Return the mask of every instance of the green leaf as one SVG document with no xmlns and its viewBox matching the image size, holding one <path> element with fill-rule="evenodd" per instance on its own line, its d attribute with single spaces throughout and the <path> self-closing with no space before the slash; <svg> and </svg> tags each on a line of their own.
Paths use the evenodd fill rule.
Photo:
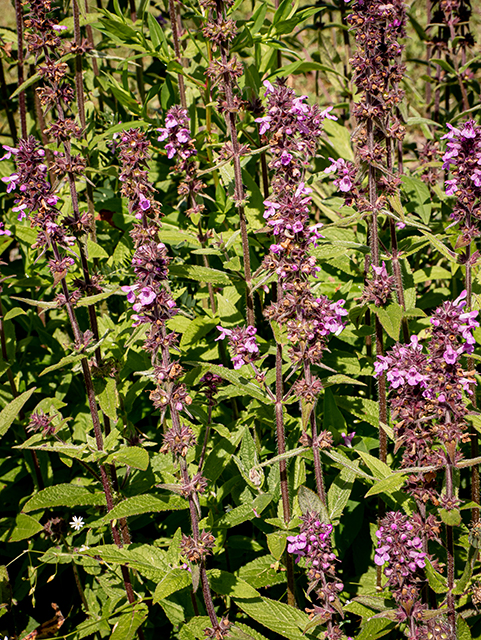
<svg viewBox="0 0 481 640">
<path fill-rule="evenodd" d="M 242 579 L 230 573 L 216 569 L 207 571 L 210 586 L 217 594 L 227 596 L 234 598 L 255 598 L 259 596 L 259 592 Z"/>
<path fill-rule="evenodd" d="M 190 279 L 215 285 L 222 285 L 226 286 L 232 284 L 231 280 L 224 272 L 211 268 L 194 265 L 180 265 L 176 264 L 169 266 L 169 272 L 171 276 Z"/>
<path fill-rule="evenodd" d="M 70 484 L 60 484 L 54 486 L 48 487 L 42 490 L 35 495 L 27 502 L 23 508 L 23 512 L 28 512 L 40 509 L 61 506 L 69 507 L 93 505 L 94 506 L 106 506 L 105 496 L 103 492 L 95 492 L 90 490 L 86 487 Z"/>
<path fill-rule="evenodd" d="M 22 513 L 17 515 L 16 520 L 15 527 L 9 539 L 9 542 L 16 542 L 30 538 L 39 532 L 43 530 L 43 526 L 36 520 L 32 517 Z"/>
<path fill-rule="evenodd" d="M 323 131 L 327 134 L 330 144 L 339 157 L 352 162 L 354 158 L 350 133 L 347 128 L 342 126 L 335 121 L 329 119 L 325 119 L 323 125 Z"/>
<path fill-rule="evenodd" d="M 174 569 L 170 572 L 157 584 L 153 598 L 153 602 L 154 604 L 174 593 L 192 584 L 192 580 L 189 572 L 185 569 L 182 569 Z"/>
<path fill-rule="evenodd" d="M 394 625 L 390 620 L 383 618 L 371 618 L 362 627 L 361 631 L 356 640 L 375 640 L 385 635 L 390 632 Z"/>
<path fill-rule="evenodd" d="M 167 48 L 165 38 L 162 30 L 159 24 L 152 14 L 148 13 L 147 17 L 149 32 L 153 45 L 156 50 L 163 49 L 166 54 L 167 52 Z"/>
<path fill-rule="evenodd" d="M 461 515 L 459 509 L 454 509 L 450 510 L 444 509 L 439 509 L 439 515 L 441 519 L 446 525 L 451 526 L 456 526 L 460 525 L 462 520 Z"/>
<path fill-rule="evenodd" d="M 105 259 L 109 257 L 109 254 L 97 243 L 88 238 L 87 241 L 87 249 L 88 259 Z"/>
<path fill-rule="evenodd" d="M 246 379 L 243 374 L 218 365 L 215 365 L 210 363 L 207 365 L 201 362 L 197 362 L 196 365 L 203 368 L 203 373 L 208 371 L 216 374 L 223 378 L 242 390 L 244 395 L 248 395 L 264 403 L 269 403 L 270 401 L 266 393 L 255 384 Z"/>
<path fill-rule="evenodd" d="M 461 595 L 465 590 L 471 578 L 473 572 L 474 564 L 477 558 L 478 552 L 477 548 L 473 546 L 470 546 L 466 563 L 463 573 L 460 579 L 456 581 L 455 586 L 453 590 L 453 595 Z"/>
<path fill-rule="evenodd" d="M 117 385 L 115 379 L 110 377 L 102 381 L 103 390 L 97 392 L 96 394 L 102 411 L 107 416 L 115 423 L 117 422 L 117 408 L 119 405 L 119 399 L 117 389 Z M 139 469 L 143 467 L 135 467 Z"/>
<path fill-rule="evenodd" d="M 206 317 L 197 317 L 189 323 L 181 338 L 180 349 L 183 350 L 193 346 L 198 346 L 198 342 L 217 325 L 217 321 Z"/>
<path fill-rule="evenodd" d="M 146 619 L 148 615 L 148 609 L 146 603 L 135 603 L 133 606 L 133 610 L 121 616 L 114 624 L 112 632 L 109 640 L 132 640 L 136 636 L 137 630 L 143 623 Z"/>
<path fill-rule="evenodd" d="M 95 305 L 96 303 L 106 299 L 113 295 L 119 291 L 119 287 L 109 287 L 100 293 L 82 298 L 77 302 L 76 306 L 81 307 Z"/>
<path fill-rule="evenodd" d="M 3 319 L 6 321 L 11 320 L 16 317 L 20 315 L 27 315 L 26 311 L 19 307 L 15 307 L 15 308 L 10 309 L 5 315 Z"/>
<path fill-rule="evenodd" d="M 338 407 L 345 409 L 358 418 L 370 424 L 376 428 L 379 428 L 379 410 L 377 402 L 364 398 L 339 395 L 336 395 L 336 403 Z"/>
<path fill-rule="evenodd" d="M 111 545 L 102 545 L 90 548 L 84 551 L 80 554 L 75 554 L 76 561 L 83 556 L 96 559 L 99 557 L 107 564 L 114 564 L 123 565 L 136 570 L 147 578 L 158 582 L 164 578 L 171 570 L 165 559 L 166 552 L 151 545 L 143 544 L 132 544 L 127 547 L 119 548 L 113 544 Z"/>
<path fill-rule="evenodd" d="M 433 591 L 439 594 L 448 592 L 447 582 L 446 577 L 441 574 L 435 570 L 430 561 L 426 557 L 426 563 L 425 572 L 430 586 Z"/>
<path fill-rule="evenodd" d="M 131 447 L 125 446 L 120 450 L 109 455 L 106 461 L 106 464 L 118 464 L 127 466 L 144 471 L 146 471 L 149 465 L 149 454 L 146 449 L 139 447 Z"/>
<path fill-rule="evenodd" d="M 351 470 L 344 467 L 340 472 L 330 487 L 328 493 L 329 519 L 333 522 L 340 519 L 351 494 L 353 484 L 356 474 Z"/>
<path fill-rule="evenodd" d="M 384 463 L 377 458 L 366 452 L 358 451 L 360 456 L 371 471 L 378 479 L 382 479 L 386 478 L 392 474 L 391 470 L 388 465 Z"/>
<path fill-rule="evenodd" d="M 303 630 L 309 625 L 310 621 L 309 617 L 303 612 L 287 604 L 264 597 L 244 599 L 234 597 L 235 602 L 240 609 L 250 617 L 274 632 L 290 640 L 306 640 Z"/>
<path fill-rule="evenodd" d="M 9 403 L 0 413 L 0 437 L 2 437 L 8 430 L 17 416 L 20 412 L 25 404 L 37 388 L 33 386 L 33 388 L 23 393 Z"/>
<path fill-rule="evenodd" d="M 431 206 L 432 198 L 429 189 L 425 183 L 418 178 L 402 175 L 401 180 L 405 186 L 405 190 L 412 195 L 410 201 L 416 203 L 415 211 L 418 212 L 424 224 L 428 225 L 430 221 L 432 205 Z"/>
<path fill-rule="evenodd" d="M 280 560 L 285 550 L 287 542 L 287 538 L 288 532 L 277 531 L 267 535 L 267 543 L 269 550 L 276 560 Z"/>
<path fill-rule="evenodd" d="M 74 354 L 65 356 L 59 361 L 57 363 L 50 366 L 41 371 L 39 375 L 42 376 L 65 366 L 71 364 L 78 362 L 87 356 L 82 353 L 80 354 Z"/>
<path fill-rule="evenodd" d="M 471 630 L 468 624 L 465 620 L 461 615 L 457 615 L 456 622 L 456 640 L 472 640 Z"/>
<path fill-rule="evenodd" d="M 313 512 L 319 514 L 321 521 L 327 523 L 329 522 L 329 516 L 326 507 L 316 493 L 303 485 L 299 487 L 298 495 L 299 505 L 304 516 L 307 512 Z"/>
<path fill-rule="evenodd" d="M 354 472 L 357 476 L 366 478 L 372 481 L 374 478 L 359 468 L 359 464 L 357 461 L 353 461 L 343 454 L 332 450 L 327 452 L 327 450 L 323 452 L 330 458 L 339 464 L 348 469 Z"/>
<path fill-rule="evenodd" d="M 281 566 L 277 571 L 274 567 L 277 559 L 271 555 L 267 555 L 258 557 L 244 565 L 238 571 L 238 575 L 256 589 L 286 582 L 286 572 L 281 570 Z"/>
<path fill-rule="evenodd" d="M 114 519 L 125 518 L 146 513 L 156 513 L 173 510 L 182 510 L 188 508 L 188 501 L 177 496 L 173 496 L 163 497 L 147 494 L 131 497 L 126 499 L 117 505 L 106 515 L 90 524 L 91 527 L 99 527 L 107 524 Z"/>
<path fill-rule="evenodd" d="M 365 498 L 382 493 L 386 493 L 391 494 L 396 491 L 400 489 L 403 485 L 405 481 L 405 476 L 399 473 L 395 473 L 379 481 L 375 484 L 369 490 L 365 495 Z"/>
<path fill-rule="evenodd" d="M 368 305 L 372 312 L 376 314 L 382 326 L 388 335 L 396 341 L 399 339 L 400 330 L 403 314 L 403 308 L 397 303 L 391 303 L 386 308 L 378 307 L 372 304 Z"/>
</svg>

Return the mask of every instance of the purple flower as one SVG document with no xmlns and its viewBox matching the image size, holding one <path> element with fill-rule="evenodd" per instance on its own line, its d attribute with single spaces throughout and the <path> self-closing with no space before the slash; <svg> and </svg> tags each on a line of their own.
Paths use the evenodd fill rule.
<svg viewBox="0 0 481 640">
<path fill-rule="evenodd" d="M 452 365 L 456 363 L 458 356 L 458 354 L 449 344 L 444 352 L 443 356 L 447 364 L 448 364 Z"/>
<path fill-rule="evenodd" d="M 160 134 L 157 139 L 160 143 L 161 142 L 168 138 L 169 134 L 169 132 L 167 128 L 158 128 L 157 130 Z"/>
<path fill-rule="evenodd" d="M 281 164 L 285 166 L 289 164 L 291 162 L 292 158 L 292 154 L 284 150 L 281 155 L 280 160 L 281 160 Z"/>
<path fill-rule="evenodd" d="M 13 235 L 12 234 L 11 231 L 3 228 L 4 227 L 4 223 L 0 221 L 0 236 L 4 235 L 9 236 Z"/>
<path fill-rule="evenodd" d="M 266 117 L 262 117 L 255 119 L 255 122 L 260 123 L 260 126 L 259 131 L 262 136 L 266 131 L 270 129 L 270 125 L 271 117 L 269 116 L 264 116 Z"/>
<path fill-rule="evenodd" d="M 7 177 L 2 177 L 1 180 L 8 185 L 7 188 L 7 193 L 9 193 L 16 189 L 20 178 L 18 174 L 13 174 Z"/>
<path fill-rule="evenodd" d="M 175 155 L 176 153 L 176 149 L 172 142 L 166 144 L 165 147 L 167 154 L 168 159 L 172 159 Z"/>
<path fill-rule="evenodd" d="M 350 448 L 352 448 L 352 442 L 356 434 L 356 432 L 352 432 L 348 434 L 342 431 L 341 435 L 343 439 L 346 446 Z"/>
<path fill-rule="evenodd" d="M 6 152 L 4 156 L 0 158 L 0 161 L 4 160 L 8 160 L 11 158 L 12 154 L 16 154 L 18 153 L 18 149 L 11 147 L 7 145 L 2 145 Z"/>
</svg>

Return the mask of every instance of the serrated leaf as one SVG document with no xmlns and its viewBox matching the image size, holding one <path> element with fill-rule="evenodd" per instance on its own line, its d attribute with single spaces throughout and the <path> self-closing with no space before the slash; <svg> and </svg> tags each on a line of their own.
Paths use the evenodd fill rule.
<svg viewBox="0 0 481 640">
<path fill-rule="evenodd" d="M 267 543 L 269 550 L 276 560 L 280 560 L 285 550 L 287 542 L 287 532 L 277 531 L 267 535 Z"/>
<path fill-rule="evenodd" d="M 299 487 L 298 496 L 299 505 L 304 516 L 306 513 L 314 513 L 318 514 L 322 522 L 329 523 L 329 517 L 327 509 L 317 494 L 303 485 Z"/>
<path fill-rule="evenodd" d="M 97 243 L 89 238 L 87 240 L 87 253 L 89 259 L 105 259 L 109 257 L 108 253 Z"/>
<path fill-rule="evenodd" d="M 96 394 L 102 411 L 106 415 L 115 423 L 117 422 L 117 408 L 119 405 L 119 399 L 117 389 L 117 385 L 115 379 L 110 377 L 103 381 L 102 382 L 102 390 Z M 144 467 L 135 467 L 139 469 Z"/>
<path fill-rule="evenodd" d="M 4 321 L 12 320 L 14 318 L 20 315 L 27 315 L 26 311 L 19 307 L 14 307 L 7 312 L 4 317 Z"/>
<path fill-rule="evenodd" d="M 456 622 L 456 640 L 472 640 L 471 630 L 468 624 L 461 615 L 457 615 Z"/>
<path fill-rule="evenodd" d="M 390 494 L 400 489 L 403 485 L 405 481 L 404 475 L 396 473 L 389 476 L 379 481 L 371 487 L 365 495 L 365 498 L 382 493 L 386 493 Z"/>
<path fill-rule="evenodd" d="M 137 603 L 133 605 L 133 610 L 122 615 L 114 624 L 112 632 L 109 640 L 133 640 L 137 633 L 138 628 L 141 626 L 148 616 L 148 609 L 146 604 L 142 603 Z"/>
<path fill-rule="evenodd" d="M 370 480 L 374 480 L 374 478 L 359 468 L 359 462 L 351 460 L 346 456 L 341 453 L 332 450 L 328 451 L 327 450 L 323 452 L 330 458 L 336 462 L 344 467 L 353 471 L 357 476 L 366 478 Z"/>
<path fill-rule="evenodd" d="M 190 574 L 186 569 L 182 569 L 174 569 L 167 574 L 157 585 L 154 593 L 153 600 L 154 604 L 174 593 L 192 584 L 192 579 Z"/>
<path fill-rule="evenodd" d="M 439 594 L 448 592 L 446 577 L 441 574 L 435 570 L 430 561 L 426 558 L 425 562 L 426 562 L 425 572 L 430 586 L 433 591 Z"/>
<path fill-rule="evenodd" d="M 40 372 L 39 376 L 43 376 L 65 366 L 78 362 L 87 356 L 82 353 L 80 354 L 75 354 L 64 356 L 61 360 L 54 364 L 46 368 Z"/>
<path fill-rule="evenodd" d="M 95 492 L 90 490 L 86 487 L 70 484 L 61 484 L 45 488 L 28 500 L 23 508 L 23 512 L 28 512 L 40 509 L 61 506 L 69 507 L 80 506 L 106 506 L 106 501 L 104 493 L 99 491 Z"/>
<path fill-rule="evenodd" d="M 149 454 L 147 450 L 140 447 L 132 447 L 124 446 L 122 449 L 109 455 L 106 461 L 106 464 L 118 464 L 127 466 L 144 471 L 149 467 Z"/>
<path fill-rule="evenodd" d="M 376 314 L 383 328 L 392 339 L 396 341 L 399 339 L 400 329 L 403 316 L 403 308 L 397 303 L 391 303 L 386 308 L 378 307 L 372 304 L 368 305 L 372 312 Z"/>
<path fill-rule="evenodd" d="M 205 363 L 198 362 L 194 365 L 203 367 L 203 372 L 209 371 L 218 375 L 242 390 L 244 394 L 246 394 L 264 403 L 270 402 L 268 396 L 256 385 L 245 378 L 243 374 L 237 372 L 218 365 L 210 364 L 206 366 Z"/>
<path fill-rule="evenodd" d="M 222 285 L 227 286 L 231 284 L 230 278 L 223 272 L 212 268 L 186 264 L 184 265 L 176 265 L 169 265 L 169 272 L 171 276 L 190 279 L 215 285 Z"/>
<path fill-rule="evenodd" d="M 131 516 L 140 515 L 146 513 L 157 513 L 165 511 L 188 509 L 188 504 L 187 500 L 174 496 L 163 497 L 146 494 L 132 497 L 126 499 L 117 505 L 105 516 L 97 520 L 90 524 L 91 527 L 99 527 L 107 524 L 114 519 L 127 518 Z"/>
<path fill-rule="evenodd" d="M 439 509 L 439 515 L 441 519 L 446 525 L 451 526 L 456 526 L 460 525 L 462 520 L 461 515 L 459 509 L 454 509 L 450 510 L 444 509 Z"/>
<path fill-rule="evenodd" d="M 379 479 L 384 479 L 391 475 L 391 470 L 388 465 L 384 463 L 377 458 L 366 452 L 360 451 L 358 453 L 364 462 L 369 468 L 373 474 L 375 476 Z"/>
<path fill-rule="evenodd" d="M 331 522 L 338 520 L 342 515 L 343 511 L 349 500 L 356 475 L 352 470 L 343 467 L 340 472 L 331 485 L 329 489 L 327 499 L 328 499 L 329 515 Z"/>
<path fill-rule="evenodd" d="M 9 403 L 0 413 L 0 438 L 6 433 L 21 410 L 36 389 L 34 386 L 33 388 L 23 393 Z"/>
<path fill-rule="evenodd" d="M 362 627 L 361 631 L 356 640 L 375 640 L 385 635 L 390 632 L 394 625 L 390 620 L 383 618 L 370 618 Z"/>
<path fill-rule="evenodd" d="M 8 541 L 11 542 L 16 542 L 30 538 L 39 532 L 43 530 L 43 526 L 36 520 L 32 517 L 22 513 L 19 513 L 16 518 L 15 527 Z"/>
<path fill-rule="evenodd" d="M 285 583 L 287 579 L 286 573 L 281 565 L 277 571 L 274 567 L 276 560 L 273 555 L 267 555 L 258 557 L 244 565 L 238 571 L 239 577 L 248 582 L 253 587 L 257 589 L 281 583 Z"/>
</svg>

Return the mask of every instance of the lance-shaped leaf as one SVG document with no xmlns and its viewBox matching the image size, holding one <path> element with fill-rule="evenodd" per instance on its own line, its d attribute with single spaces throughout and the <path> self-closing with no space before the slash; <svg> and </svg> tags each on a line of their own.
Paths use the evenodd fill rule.
<svg viewBox="0 0 481 640">
<path fill-rule="evenodd" d="M 2 437 L 8 430 L 17 416 L 20 412 L 25 404 L 37 388 L 33 386 L 33 388 L 23 393 L 9 403 L 0 413 L 0 437 Z"/>
</svg>

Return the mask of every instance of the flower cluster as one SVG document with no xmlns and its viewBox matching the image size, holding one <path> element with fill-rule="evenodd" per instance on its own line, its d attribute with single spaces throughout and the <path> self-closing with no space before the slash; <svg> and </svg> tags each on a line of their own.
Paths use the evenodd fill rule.
<svg viewBox="0 0 481 640">
<path fill-rule="evenodd" d="M 255 361 L 259 356 L 259 349 L 256 340 L 257 329 L 251 326 L 228 329 L 218 325 L 217 329 L 221 332 L 216 341 L 225 339 L 227 337 L 229 341 L 229 347 L 233 355 L 232 357 L 234 369 L 239 369 L 244 365 Z"/>
<path fill-rule="evenodd" d="M 212 550 L 215 545 L 215 537 L 209 532 L 202 531 L 198 539 L 196 540 L 192 537 L 184 535 L 183 536 L 180 544 L 181 552 L 190 563 L 198 563 L 205 560 L 206 557 L 211 554 Z"/>
<path fill-rule="evenodd" d="M 391 296 L 394 286 L 394 277 L 388 274 L 384 261 L 381 266 L 371 265 L 373 277 L 369 279 L 367 279 L 363 293 L 362 300 L 366 302 L 375 304 L 377 306 L 381 306 L 385 305 Z"/>
<path fill-rule="evenodd" d="M 141 129 L 131 129 L 123 132 L 116 145 L 122 169 L 119 176 L 119 180 L 122 184 L 120 193 L 129 200 L 129 212 L 141 221 L 144 211 L 156 216 L 160 215 L 160 205 L 154 200 L 154 190 L 148 178 L 148 162 L 150 158 L 148 151 L 150 144 Z"/>
<path fill-rule="evenodd" d="M 461 223 L 463 233 L 467 232 L 470 239 L 479 232 L 473 227 L 475 221 L 481 221 L 481 126 L 469 119 L 462 127 L 456 128 L 448 123 L 449 132 L 442 138 L 447 140 L 445 152 L 443 156 L 443 168 L 450 172 L 451 178 L 445 182 L 447 195 L 455 195 L 456 199 L 451 217 L 457 222 Z"/>
<path fill-rule="evenodd" d="M 351 6 L 352 12 L 347 18 L 358 47 L 351 61 L 354 73 L 354 79 L 360 98 L 351 110 L 358 123 L 354 138 L 361 165 L 378 166 L 386 163 L 386 151 L 389 156 L 394 145 L 403 140 L 405 129 L 399 117 L 397 107 L 405 94 L 399 87 L 406 67 L 399 61 L 403 48 L 398 39 L 405 37 L 406 8 L 402 0 L 396 0 L 389 4 L 376 0 L 355 0 Z M 357 171 L 355 165 L 342 159 L 336 160 L 331 159 L 331 165 L 325 169 L 325 173 L 337 173 L 335 185 L 344 195 L 346 204 L 350 206 L 355 202 L 359 212 L 373 211 L 373 206 L 381 207 L 388 195 L 395 194 L 399 187 L 399 179 L 388 165 L 388 172 L 375 172 L 374 183 L 381 197 L 373 201 L 373 193 L 363 186 L 364 166 Z"/>
<path fill-rule="evenodd" d="M 15 172 L 11 175 L 1 179 L 8 185 L 7 192 L 18 191 L 13 211 L 17 212 L 19 221 L 29 214 L 31 224 L 39 229 L 37 240 L 35 246 L 39 247 L 58 246 L 67 248 L 72 246 L 75 242 L 75 238 L 67 234 L 65 227 L 59 220 L 60 213 L 57 207 L 60 198 L 55 193 L 48 179 L 48 170 L 45 161 L 45 151 L 32 135 L 25 140 L 19 140 L 18 148 L 6 147 L 8 153 L 1 159 L 8 159 L 13 155 L 16 166 Z M 57 255 L 50 265 L 53 273 L 65 272 L 74 264 L 74 260 L 68 257 L 60 258 L 57 251 Z"/>
<path fill-rule="evenodd" d="M 168 158 L 171 159 L 177 156 L 181 164 L 197 153 L 191 136 L 189 127 L 190 119 L 187 115 L 187 110 L 175 105 L 169 109 L 165 119 L 165 127 L 157 129 L 159 133 L 158 140 L 160 142 L 168 141 L 165 145 Z"/>
<path fill-rule="evenodd" d="M 194 159 L 197 153 L 189 128 L 190 119 L 187 115 L 187 110 L 178 106 L 173 106 L 168 110 L 165 120 L 165 127 L 156 130 L 161 134 L 157 137 L 159 142 L 167 141 L 165 147 L 169 159 L 176 158 L 177 160 L 174 171 L 184 175 L 178 187 L 178 194 L 187 199 L 189 206 L 187 214 L 191 216 L 200 214 L 204 211 L 205 207 L 202 203 L 197 201 L 197 197 L 202 194 L 204 183 L 197 178 L 198 167 Z"/>
<path fill-rule="evenodd" d="M 407 624 L 410 638 L 420 640 L 449 637 L 441 634 L 446 632 L 448 628 L 444 622 L 439 620 L 435 623 L 431 620 L 427 622 L 422 613 L 427 609 L 427 605 L 421 602 L 420 589 L 424 581 L 423 569 L 426 565 L 426 560 L 431 560 L 424 548 L 423 540 L 436 539 L 439 531 L 439 523 L 433 516 L 429 516 L 424 525 L 419 515 L 415 515 L 411 518 L 398 512 L 390 512 L 380 521 L 380 526 L 376 533 L 378 544 L 375 554 L 375 564 L 383 569 L 383 573 L 388 579 L 386 586 L 390 587 L 398 607 L 396 614 L 397 621 Z M 440 635 L 432 635 L 435 631 L 440 631 Z"/>
<path fill-rule="evenodd" d="M 344 588 L 343 583 L 337 578 L 335 567 L 338 558 L 333 552 L 330 538 L 333 529 L 332 525 L 321 522 L 319 514 L 315 513 L 308 513 L 302 517 L 300 532 L 297 536 L 288 536 L 288 552 L 296 555 L 296 563 L 304 557 L 308 570 L 307 574 L 309 582 L 308 594 L 314 590 L 322 605 L 314 607 L 314 614 L 322 617 L 323 622 L 331 621 L 333 614 L 340 611 L 338 596 Z"/>
<path fill-rule="evenodd" d="M 343 308 L 344 300 L 340 300 L 333 302 L 326 296 L 317 296 L 312 292 L 310 283 L 306 280 L 300 280 L 286 286 L 283 297 L 279 302 L 271 304 L 265 311 L 266 317 L 286 326 L 288 333 L 288 338 L 291 343 L 290 356 L 293 362 L 299 362 L 320 363 L 329 335 L 338 335 L 343 329 L 345 325 L 344 319 L 348 312 Z"/>
<path fill-rule="evenodd" d="M 322 123 L 326 119 L 338 120 L 330 113 L 332 106 L 322 112 L 317 105 L 310 105 L 305 102 L 307 95 L 296 96 L 295 91 L 286 86 L 286 78 L 277 78 L 274 86 L 267 79 L 264 83 L 266 90 L 264 95 L 267 99 L 266 115 L 255 120 L 259 125 L 259 131 L 270 143 L 273 157 L 269 166 L 273 169 L 282 169 L 282 173 L 292 178 L 291 182 L 297 182 L 299 178 L 299 165 L 293 158 L 300 158 L 306 164 L 315 153 L 318 139 L 322 132 Z"/>
<path fill-rule="evenodd" d="M 442 464 L 441 452 L 433 449 L 434 438 L 439 439 L 443 443 L 456 443 L 468 439 L 465 417 L 467 413 L 464 393 L 471 395 L 475 381 L 473 375 L 461 368 L 460 355 L 472 353 L 474 346 L 473 329 L 480 325 L 476 319 L 477 311 L 464 312 L 466 291 L 454 301 L 446 302 L 435 311 L 431 319 L 431 337 L 427 346 L 427 353 L 424 352 L 417 336 L 412 336 L 409 345 L 396 344 L 393 349 L 384 356 L 379 356 L 375 365 L 375 376 L 385 372 L 391 390 L 390 401 L 398 445 L 405 445 L 402 467 L 425 466 Z M 436 505 L 438 500 L 435 488 L 435 474 L 428 473 L 422 478 L 413 476 L 408 479 L 408 491 L 421 501 L 433 500 Z"/>
</svg>

